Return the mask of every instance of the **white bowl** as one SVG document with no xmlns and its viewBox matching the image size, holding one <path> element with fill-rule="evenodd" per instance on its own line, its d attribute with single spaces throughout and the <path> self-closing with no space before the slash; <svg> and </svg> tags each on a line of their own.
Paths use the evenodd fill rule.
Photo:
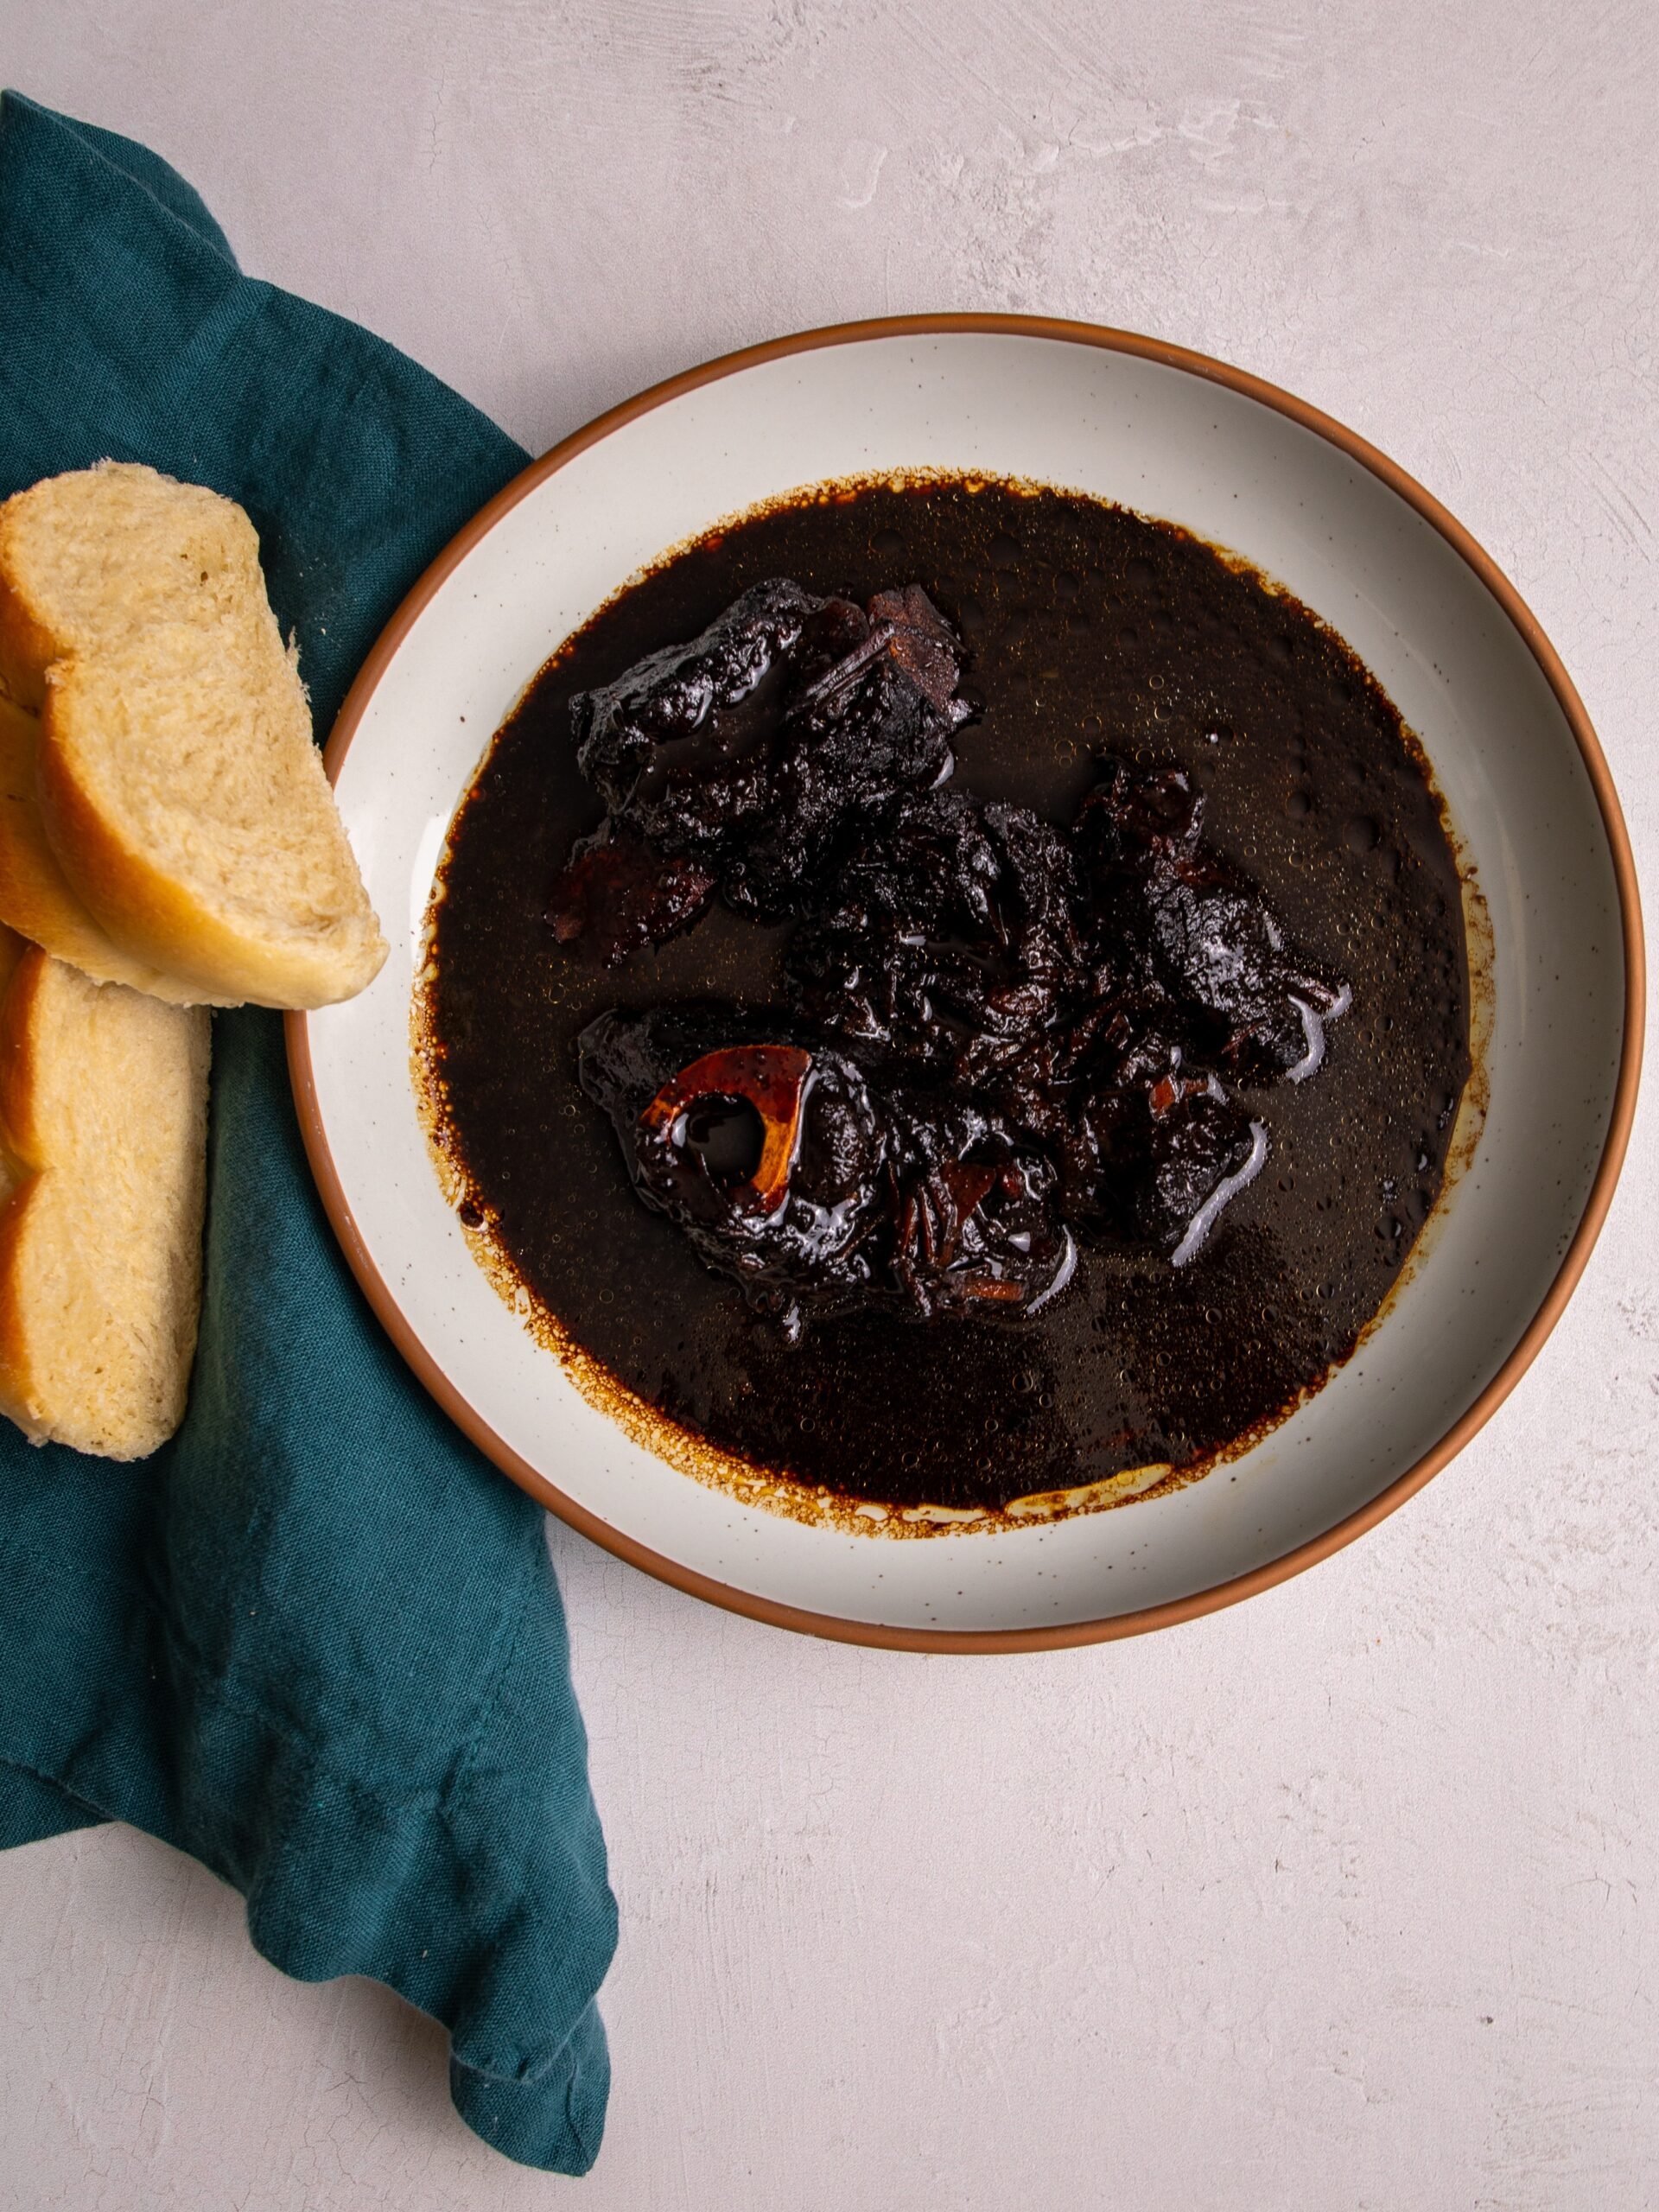
<svg viewBox="0 0 1659 2212">
<path fill-rule="evenodd" d="M 1085 1641 L 1163 1624 L 1251 1593 L 1325 1555 L 1373 1524 L 1443 1465 L 1514 1385 L 1571 1294 L 1611 1198 L 1633 1110 L 1642 1031 L 1642 934 L 1630 847 L 1604 760 L 1567 676 L 1510 584 L 1429 495 L 1351 434 L 1288 396 L 1205 358 L 1105 329 L 1001 317 L 944 317 L 855 326 L 797 337 L 714 363 L 615 409 L 528 469 L 466 529 L 416 586 L 364 667 L 327 748 L 343 816 L 393 950 L 372 989 L 346 1005 L 289 1019 L 290 1065 L 308 1147 L 324 1200 L 355 1272 L 401 1351 L 442 1405 L 512 1478 L 597 1541 L 684 1589 L 775 1623 L 869 1643 L 1000 1649 Z M 764 499 L 826 479 L 926 466 L 1013 474 L 1090 492 L 1174 521 L 1245 555 L 1337 628 L 1376 674 L 1426 747 L 1491 916 L 1493 993 L 1485 1123 L 1382 1320 L 1325 1389 L 1239 1459 L 1179 1492 L 1010 1534 L 957 1533 L 906 1541 L 849 1535 L 750 1507 L 671 1468 L 583 1398 L 477 1268 L 430 1165 L 410 1078 L 410 999 L 432 876 L 449 821 L 488 740 L 548 656 L 627 578 L 668 547 Z"/>
</svg>

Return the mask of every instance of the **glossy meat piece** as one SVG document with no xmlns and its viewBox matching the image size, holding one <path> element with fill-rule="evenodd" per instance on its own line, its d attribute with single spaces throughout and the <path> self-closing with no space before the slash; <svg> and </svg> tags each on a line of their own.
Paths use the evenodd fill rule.
<svg viewBox="0 0 1659 2212">
<path fill-rule="evenodd" d="M 610 1116 L 639 1196 L 676 1222 L 708 1265 L 737 1281 L 753 1303 L 779 1316 L 788 1333 L 798 1336 L 808 1316 L 874 1305 L 911 1319 L 963 1312 L 1004 1317 L 1033 1310 L 1069 1281 L 1076 1255 L 1054 1205 L 1054 1173 L 1039 1154 L 1022 1152 L 996 1118 L 966 1101 L 877 1091 L 850 1058 L 818 1041 L 781 1040 L 785 1025 L 713 1006 L 603 1015 L 579 1040 L 582 1084 Z M 748 1147 L 719 1150 L 736 1113 L 752 1117 Z"/>
<path fill-rule="evenodd" d="M 599 964 L 613 968 L 638 950 L 664 943 L 698 918 L 716 891 L 715 878 L 687 857 L 661 855 L 635 833 L 607 822 L 591 836 L 579 841 L 550 889 L 547 910 L 549 920 L 560 943 L 581 942 Z"/>
<path fill-rule="evenodd" d="M 1043 1149 L 1057 1167 L 1060 1212 L 1077 1229 L 1096 1238 L 1176 1253 L 1217 1192 L 1229 1183 L 1233 1196 L 1266 1160 L 1248 1114 L 1231 1098 L 1216 1072 L 1189 1058 L 1180 1040 L 1178 1009 L 1155 988 L 1129 995 L 1103 995 L 1086 1006 L 1070 1027 L 1052 1032 L 1003 1071 L 990 1093 L 1008 1125 Z M 1191 1257 L 1220 1209 L 1218 1205 L 1204 1220 Z"/>
<path fill-rule="evenodd" d="M 1324 1023 L 1347 1010 L 1346 987 L 1318 974 L 1290 944 L 1258 887 L 1202 838 L 1203 800 L 1182 770 L 1143 770 L 1116 761 L 1080 810 L 1077 830 L 1080 861 L 1090 883 L 1102 945 L 1133 948 L 1146 977 L 1160 982 L 1182 1011 L 1194 1050 L 1248 1084 L 1306 1079 L 1325 1058 Z"/>
<path fill-rule="evenodd" d="M 715 1006 L 606 1014 L 582 1033 L 579 1045 L 581 1083 L 610 1116 L 637 1193 L 686 1233 L 705 1263 L 737 1281 L 754 1304 L 777 1313 L 797 1333 L 803 1304 L 832 1311 L 855 1304 L 882 1285 L 886 1135 L 861 1074 L 842 1056 L 820 1049 L 809 1055 L 778 1039 L 778 1032 Z M 754 1116 L 753 1157 L 709 1158 L 721 1105 L 747 1107 Z M 781 1192 L 760 1192 L 755 1176 L 766 1153 L 766 1123 L 793 1122 Z M 665 1114 L 657 1103 L 683 1071 L 702 1065 L 709 1088 L 696 1097 L 679 1096 Z M 726 1065 L 716 1073 L 705 1066 L 717 1054 Z"/>
<path fill-rule="evenodd" d="M 852 753 L 836 752 L 874 701 L 889 735 L 908 715 L 941 722 L 952 711 L 959 662 L 940 617 L 916 588 L 877 595 L 868 615 L 842 601 L 802 608 L 791 586 L 761 587 L 698 642 L 702 658 L 657 670 L 629 709 L 640 728 L 653 699 L 683 714 L 694 673 L 710 684 L 704 715 L 718 740 L 740 671 L 776 716 L 776 738 L 716 748 L 699 781 L 640 772 L 646 805 L 724 805 L 749 775 L 764 785 L 772 817 L 751 822 L 740 804 L 729 837 L 656 867 L 684 867 L 687 902 L 707 897 L 717 868 L 722 890 L 741 905 L 761 876 L 775 888 L 810 844 L 813 779 L 831 760 L 843 760 L 830 842 L 840 856 L 807 870 L 788 894 L 811 902 L 786 955 L 793 1015 L 747 1015 L 717 1007 L 603 1017 L 582 1039 L 582 1082 L 611 1114 L 639 1193 L 796 1335 L 807 1315 L 875 1306 L 910 1317 L 1034 1313 L 1071 1280 L 1074 1228 L 1096 1238 L 1192 1258 L 1228 1201 L 1262 1170 L 1267 1130 L 1227 1089 L 1228 1081 L 1300 1079 L 1318 1066 L 1325 1021 L 1347 1001 L 1288 949 L 1256 887 L 1204 841 L 1202 797 L 1183 772 L 1112 762 L 1069 834 L 1027 810 L 955 790 L 898 790 L 860 817 L 847 803 Z M 677 881 L 652 873 L 658 836 L 626 819 L 563 880 L 581 888 L 582 868 L 638 869 L 614 897 L 615 918 L 588 893 L 612 942 L 676 923 Z"/>
<path fill-rule="evenodd" d="M 1103 760 L 1103 779 L 1082 801 L 1073 834 L 1081 863 L 1099 881 L 1119 876 L 1139 878 L 1189 858 L 1198 848 L 1202 829 L 1204 798 L 1184 770 L 1173 766 L 1150 768 L 1109 758 Z"/>
<path fill-rule="evenodd" d="M 1122 1242 L 1192 1256 L 1215 1216 L 1205 1209 L 1225 1185 L 1230 1197 L 1258 1171 L 1267 1157 L 1248 1113 L 1232 1099 L 1214 1071 L 1188 1062 L 1182 1047 L 1154 1014 L 1142 1029 L 1126 1020 L 1127 1039 L 1100 1043 L 1081 1056 L 1071 1090 L 1070 1121 L 1059 1139 L 1068 1213 Z"/>
<path fill-rule="evenodd" d="M 799 1012 L 882 1069 L 892 1067 L 982 1096 L 1026 1142 L 1043 1147 L 1058 1166 L 1065 1217 L 1120 1241 L 1175 1250 L 1214 1192 L 1248 1165 L 1254 1146 L 1250 1119 L 1191 1050 L 1193 1013 L 1157 978 L 1153 934 L 1142 912 L 1139 938 L 1108 932 L 1085 911 L 1068 840 L 1028 812 L 950 790 L 897 803 L 842 868 L 828 912 L 797 930 L 787 956 Z M 1178 853 L 1187 865 L 1198 848 L 1196 804 L 1185 789 L 1147 777 L 1125 810 L 1137 834 L 1122 855 L 1135 887 Z"/>
<path fill-rule="evenodd" d="M 920 586 L 914 584 L 876 594 L 867 609 L 871 624 L 891 631 L 890 652 L 930 702 L 955 725 L 967 718 L 969 709 L 957 695 L 962 664 L 962 649 L 955 632 Z"/>
<path fill-rule="evenodd" d="M 807 620 L 826 604 L 785 579 L 775 579 L 747 591 L 698 637 L 645 656 L 608 686 L 575 695 L 569 707 L 579 766 L 615 816 L 628 817 L 644 835 L 658 838 L 677 826 L 667 794 L 676 767 L 700 767 L 714 803 L 721 791 L 743 795 L 737 766 L 762 749 L 781 716 L 783 693 Z"/>
<path fill-rule="evenodd" d="M 998 1116 L 976 1103 L 932 1091 L 896 1090 L 887 1095 L 893 1279 L 909 1312 L 918 1319 L 944 1314 L 1011 1319 L 1034 1313 L 1066 1287 L 1076 1268 L 1076 1245 L 1058 1211 L 1055 1172 L 1038 1149 L 1022 1144 Z"/>
<path fill-rule="evenodd" d="M 608 687 L 577 695 L 570 705 L 581 769 L 607 801 L 613 822 L 635 832 L 663 854 L 685 857 L 715 876 L 727 900 L 739 909 L 772 917 L 801 911 L 844 825 L 902 791 L 928 789 L 952 772 L 951 733 L 969 710 L 956 691 L 963 656 L 954 632 L 918 586 L 879 595 L 869 613 L 841 598 L 818 599 L 782 577 L 753 587 L 696 639 L 646 657 Z"/>
<path fill-rule="evenodd" d="M 1173 994 L 1192 1009 L 1198 1043 L 1241 1081 L 1264 1084 L 1282 1076 L 1299 1082 L 1317 1071 L 1325 1055 L 1325 1022 L 1347 1010 L 1347 991 L 1316 975 L 1287 942 L 1260 894 L 1218 858 L 1207 856 L 1149 880 L 1147 893 L 1154 921 L 1155 955 Z"/>
<path fill-rule="evenodd" d="M 1074 918 L 1077 880 L 1065 838 L 1027 810 L 949 790 L 899 800 L 872 828 L 841 868 L 826 906 L 794 932 L 786 959 L 795 1000 L 804 1017 L 879 1058 L 932 1079 L 971 1087 L 1019 1055 L 1059 1019 L 1069 998 L 1087 987 L 1084 947 Z"/>
</svg>

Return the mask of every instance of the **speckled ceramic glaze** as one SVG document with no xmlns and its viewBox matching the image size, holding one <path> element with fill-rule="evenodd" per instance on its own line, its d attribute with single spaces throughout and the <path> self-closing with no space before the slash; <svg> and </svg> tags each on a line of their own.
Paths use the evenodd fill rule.
<svg viewBox="0 0 1659 2212">
<path fill-rule="evenodd" d="M 358 1001 L 290 1022 L 296 1094 L 321 1189 L 358 1275 L 416 1371 L 505 1470 L 603 1544 L 698 1593 L 780 1623 L 868 1641 L 1004 1648 L 1115 1635 L 1179 1618 L 1264 1586 L 1359 1534 L 1443 1465 L 1522 1373 L 1575 1281 L 1611 1193 L 1633 1104 L 1640 1027 L 1641 938 L 1628 845 L 1604 763 L 1565 673 L 1509 585 L 1429 497 L 1347 431 L 1236 372 L 1145 340 L 1070 326 L 959 318 L 821 333 L 716 364 L 619 410 L 528 470 L 454 543 L 401 609 L 348 700 L 328 754 L 346 822 L 393 950 L 382 976 Z M 965 1529 L 905 1542 L 788 1519 L 686 1477 L 585 1400 L 478 1268 L 430 1164 L 410 1077 L 410 1005 L 427 902 L 448 822 L 492 734 L 546 657 L 635 570 L 727 514 L 823 479 L 923 467 L 982 469 L 1077 488 L 1172 519 L 1250 558 L 1337 628 L 1375 671 L 1427 748 L 1491 928 L 1475 949 L 1487 1111 L 1465 1117 L 1457 1174 L 1382 1319 L 1328 1387 L 1249 1452 L 1178 1493 L 1001 1535 Z"/>
</svg>

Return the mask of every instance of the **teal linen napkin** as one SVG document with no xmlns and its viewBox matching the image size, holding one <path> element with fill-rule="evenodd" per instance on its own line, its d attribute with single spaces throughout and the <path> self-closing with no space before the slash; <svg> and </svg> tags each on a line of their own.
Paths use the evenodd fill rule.
<svg viewBox="0 0 1659 2212">
<path fill-rule="evenodd" d="M 586 2171 L 599 2148 L 609 2078 L 595 1993 L 614 1948 L 615 1920 L 541 1512 L 448 1425 L 402 1366 L 352 1282 L 312 1190 L 287 1086 L 279 1015 L 247 1008 L 215 1018 L 206 1298 L 188 1415 L 178 1437 L 148 1463 L 125 1467 L 27 1443 L 0 1421 L 0 1844 L 12 1845 L 118 1816 L 192 1853 L 245 1894 L 251 1940 L 276 1967 L 305 1980 L 357 1973 L 385 1981 L 451 2029 L 454 2102 L 474 2129 L 511 2158 L 564 2173 Z M 296 631 L 320 731 L 400 596 L 458 526 L 524 463 L 521 449 L 429 373 L 355 325 L 243 275 L 197 194 L 146 149 L 7 93 L 0 103 L 0 494 L 110 455 L 214 486 L 250 512 L 283 633 Z"/>
</svg>

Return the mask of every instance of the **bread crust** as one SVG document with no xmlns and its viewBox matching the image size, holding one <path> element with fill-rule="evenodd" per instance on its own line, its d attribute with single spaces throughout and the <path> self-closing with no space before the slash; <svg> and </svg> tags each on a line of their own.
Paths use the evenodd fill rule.
<svg viewBox="0 0 1659 2212">
<path fill-rule="evenodd" d="M 45 671 L 54 656 L 50 635 L 33 614 L 10 575 L 6 509 L 0 505 L 0 686 L 17 705 L 38 714 L 45 696 Z"/>
<path fill-rule="evenodd" d="M 368 950 L 331 942 L 273 949 L 264 940 L 232 930 L 124 839 L 84 788 L 67 748 L 56 740 L 54 709 L 61 694 L 73 681 L 73 664 L 59 664 L 51 671 L 37 764 L 37 785 L 43 830 L 71 888 L 113 943 L 135 961 L 176 977 L 194 1001 L 229 1005 L 245 1001 L 277 1007 L 315 1008 L 350 997 L 364 988 L 384 963 L 387 949 L 372 930 Z"/>
<path fill-rule="evenodd" d="M 19 1249 L 39 1182 L 41 1161 L 28 1069 L 29 1033 L 47 957 L 36 947 L 22 947 L 15 938 L 3 956 L 10 964 L 0 993 L 0 1144 L 7 1191 L 0 1207 L 0 1411 L 35 1442 L 44 1439 L 31 1410 L 35 1396 L 28 1349 L 29 1337 L 20 1295 Z"/>
<path fill-rule="evenodd" d="M 206 1012 L 150 1006 L 136 1028 L 130 1017 L 146 1001 L 117 985 L 97 985 L 5 931 L 0 947 L 0 1410 L 36 1443 L 53 1440 L 118 1460 L 148 1457 L 175 1430 L 185 1408 L 200 1305 L 201 1231 L 205 1195 L 208 1034 Z M 102 1084 L 102 1096 L 128 1104 L 127 1090 L 113 1088 L 110 1065 L 92 1057 L 102 1023 L 124 1008 L 115 1034 L 140 1047 L 139 1071 L 154 1068 L 160 1098 L 185 1119 L 161 1124 L 173 1133 L 162 1189 L 173 1194 L 167 1216 L 156 1214 L 120 1251 L 129 1268 L 150 1287 L 136 1300 L 105 1252 L 96 1286 L 144 1344 L 120 1382 L 105 1364 L 107 1346 L 83 1358 L 38 1352 L 61 1328 L 63 1205 L 99 1205 L 103 1162 L 41 1118 L 47 1098 Z M 54 1020 L 47 1020 L 48 991 L 58 1006 Z M 131 1118 L 143 1116 L 146 1101 L 133 1100 Z"/>
<path fill-rule="evenodd" d="M 0 1143 L 20 1177 L 37 1173 L 41 1163 L 40 1133 L 35 1124 L 32 1086 L 27 1075 L 28 1047 L 35 1007 L 46 970 L 48 957 L 38 947 L 23 944 L 8 931 L 11 941 L 1 957 L 10 963 L 0 984 Z"/>
<path fill-rule="evenodd" d="M 116 982 L 175 1003 L 205 1002 L 203 991 L 128 955 L 111 940 L 73 892 L 46 836 L 36 791 L 41 720 L 0 696 L 0 922 L 101 982 Z"/>
<path fill-rule="evenodd" d="M 325 838 L 340 890 L 321 906 L 315 932 L 293 906 L 243 918 L 213 881 L 157 855 L 141 817 L 123 811 L 86 756 L 88 732 L 99 729 L 96 702 L 122 698 L 145 642 L 165 657 L 170 623 L 215 654 L 252 642 L 248 696 L 273 701 L 281 745 L 310 750 L 305 696 L 266 600 L 256 532 L 241 508 L 200 486 L 182 486 L 136 465 L 101 462 L 92 469 L 44 481 L 0 505 L 0 679 L 15 702 L 41 713 L 35 790 L 43 854 L 22 848 L 8 874 L 0 838 L 0 896 L 19 918 L 87 972 L 179 1001 L 315 1008 L 355 995 L 376 976 L 388 954 L 320 771 L 307 805 L 320 824 L 309 852 L 320 860 Z M 130 740 L 146 760 L 168 765 L 139 724 Z M 67 898 L 54 901 L 51 870 L 27 866 L 43 857 L 61 878 Z M 76 909 L 83 909 L 94 931 L 75 937 Z M 75 702 L 84 709 L 79 746 L 73 731 Z M 225 729 L 211 713 L 200 731 Z"/>
</svg>

